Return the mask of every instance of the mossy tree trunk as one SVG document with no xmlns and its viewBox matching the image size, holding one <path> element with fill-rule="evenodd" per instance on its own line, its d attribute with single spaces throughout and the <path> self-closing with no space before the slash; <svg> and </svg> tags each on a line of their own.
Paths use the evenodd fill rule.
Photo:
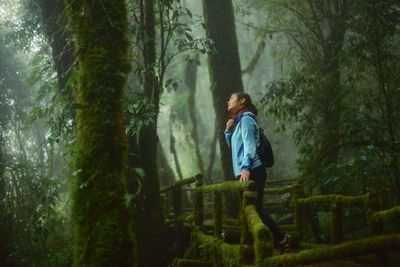
<svg viewBox="0 0 400 267">
<path fill-rule="evenodd" d="M 125 1 L 109 0 L 96 1 L 66 0 L 69 27 L 74 43 L 75 54 L 77 62 L 75 73 L 76 77 L 76 99 L 80 107 L 76 116 L 77 128 L 76 174 L 72 190 L 72 212 L 75 229 L 75 248 L 73 266 L 134 266 L 134 244 L 130 229 L 130 217 L 124 198 L 126 193 L 125 174 L 126 153 L 127 143 L 124 131 L 122 107 L 122 97 L 126 82 L 126 75 L 130 69 L 128 54 L 129 44 L 127 37 L 127 12 Z"/>
<path fill-rule="evenodd" d="M 230 152 L 225 140 L 224 135 L 225 126 L 228 119 L 227 102 L 231 94 L 237 91 L 242 91 L 243 87 L 240 64 L 233 8 L 231 0 L 203 0 L 203 11 L 205 19 L 207 37 L 214 41 L 215 51 L 208 55 L 208 59 L 214 108 L 216 115 L 216 125 L 218 133 L 218 137 L 220 148 L 223 176 L 223 180 L 228 180 L 233 178 L 232 164 Z"/>
<path fill-rule="evenodd" d="M 164 217 L 162 211 L 160 196 L 160 185 L 157 164 L 157 145 L 158 141 L 157 132 L 157 117 L 159 109 L 160 92 L 154 70 L 156 59 L 156 46 L 155 42 L 156 38 L 155 23 L 154 4 L 154 0 L 143 0 L 144 36 L 144 50 L 143 52 L 145 69 L 144 78 L 144 94 L 150 103 L 154 105 L 156 113 L 153 119 L 153 123 L 142 128 L 139 134 L 140 165 L 143 169 L 145 173 L 142 182 L 142 189 L 135 212 L 135 219 L 137 227 L 138 253 L 140 266 L 165 266 L 165 249 L 163 241 L 165 240 L 165 232 Z"/>
</svg>

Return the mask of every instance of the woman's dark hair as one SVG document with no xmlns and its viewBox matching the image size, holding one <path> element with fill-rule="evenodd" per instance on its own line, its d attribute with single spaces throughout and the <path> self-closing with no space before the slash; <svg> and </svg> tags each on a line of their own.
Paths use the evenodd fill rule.
<svg viewBox="0 0 400 267">
<path fill-rule="evenodd" d="M 255 115 L 259 114 L 258 113 L 258 111 L 256 107 L 252 102 L 250 95 L 244 92 L 236 92 L 232 94 L 235 94 L 237 96 L 238 100 L 245 99 L 244 106 L 244 108 L 248 109 L 251 112 Z"/>
</svg>

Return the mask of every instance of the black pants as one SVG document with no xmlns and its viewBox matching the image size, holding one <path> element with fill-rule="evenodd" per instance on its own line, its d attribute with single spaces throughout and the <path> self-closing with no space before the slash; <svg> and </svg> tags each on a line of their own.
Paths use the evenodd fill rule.
<svg viewBox="0 0 400 267">
<path fill-rule="evenodd" d="M 263 202 L 264 190 L 267 176 L 267 172 L 263 166 L 260 166 L 250 171 L 250 180 L 254 181 L 256 185 L 256 189 L 258 197 L 257 198 L 256 208 L 263 222 L 270 230 L 276 242 L 278 242 L 284 239 L 284 234 L 280 229 L 277 224 L 273 219 L 268 213 L 264 211 L 263 206 Z"/>
</svg>

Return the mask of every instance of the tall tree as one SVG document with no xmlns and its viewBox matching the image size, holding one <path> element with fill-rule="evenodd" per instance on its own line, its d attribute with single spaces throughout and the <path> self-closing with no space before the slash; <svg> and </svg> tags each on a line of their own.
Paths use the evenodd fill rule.
<svg viewBox="0 0 400 267">
<path fill-rule="evenodd" d="M 77 123 L 77 147 L 76 168 L 72 196 L 73 205 L 72 209 L 75 226 L 75 245 L 74 266 L 134 266 L 134 245 L 130 229 L 130 218 L 125 199 L 126 194 L 125 171 L 127 140 L 124 134 L 124 129 L 122 107 L 122 97 L 126 82 L 126 75 L 130 69 L 128 53 L 129 43 L 127 36 L 127 9 L 124 1 L 112 0 L 93 1 L 73 0 L 66 0 L 67 12 L 69 26 L 74 42 L 77 63 L 76 76 L 77 87 L 75 92 L 79 108 L 76 119 Z"/>
<path fill-rule="evenodd" d="M 72 45 L 69 41 L 68 33 L 66 27 L 67 22 L 63 14 L 65 10 L 65 5 L 63 1 L 41 0 L 36 2 L 40 8 L 40 18 L 43 30 L 46 37 L 52 50 L 52 55 L 55 67 L 57 73 L 58 85 L 60 91 L 67 99 L 72 100 L 72 93 L 71 89 L 68 85 L 68 80 L 70 76 L 74 59 Z"/>
<path fill-rule="evenodd" d="M 204 175 L 205 171 L 204 162 L 201 153 L 200 147 L 200 143 L 198 131 L 198 125 L 200 121 L 198 120 L 196 112 L 195 97 L 196 91 L 197 73 L 199 56 L 196 52 L 195 58 L 187 63 L 185 67 L 184 78 L 184 82 L 187 88 L 188 92 L 188 111 L 190 119 L 192 123 L 191 136 L 194 142 L 198 168 L 200 172 Z"/>
<path fill-rule="evenodd" d="M 156 56 L 156 41 L 154 0 L 139 0 L 142 7 L 143 31 L 143 55 L 145 71 L 144 74 L 144 95 L 149 103 L 154 107 L 155 112 L 151 123 L 141 128 L 139 134 L 139 143 L 140 165 L 144 171 L 144 176 L 142 180 L 142 190 L 136 206 L 135 215 L 135 219 L 137 227 L 138 253 L 140 266 L 165 266 L 165 258 L 161 255 L 165 255 L 164 239 L 165 233 L 164 217 L 162 213 L 160 198 L 160 186 L 159 175 L 157 165 L 157 146 L 158 141 L 157 132 L 157 119 L 159 108 L 160 94 L 160 90 L 155 72 Z M 160 255 L 155 258 L 154 255 Z"/>
<path fill-rule="evenodd" d="M 208 60 L 211 83 L 211 88 L 213 99 L 213 103 L 216 115 L 215 127 L 217 127 L 223 175 L 223 179 L 228 180 L 233 178 L 232 164 L 230 152 L 224 137 L 224 131 L 228 117 L 227 102 L 232 93 L 243 90 L 243 86 L 240 63 L 233 8 L 231 0 L 203 0 L 203 12 L 205 20 L 207 38 L 211 39 L 214 43 L 214 51 L 208 55 Z"/>
</svg>

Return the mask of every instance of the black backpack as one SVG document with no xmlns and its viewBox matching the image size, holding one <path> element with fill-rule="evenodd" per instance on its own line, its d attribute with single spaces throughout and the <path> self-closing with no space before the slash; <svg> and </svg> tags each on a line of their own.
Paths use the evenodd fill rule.
<svg viewBox="0 0 400 267">
<path fill-rule="evenodd" d="M 274 164 L 274 159 L 272 147 L 262 128 L 259 128 L 259 133 L 260 145 L 257 149 L 257 153 L 264 167 L 269 168 L 273 166 Z"/>
</svg>

